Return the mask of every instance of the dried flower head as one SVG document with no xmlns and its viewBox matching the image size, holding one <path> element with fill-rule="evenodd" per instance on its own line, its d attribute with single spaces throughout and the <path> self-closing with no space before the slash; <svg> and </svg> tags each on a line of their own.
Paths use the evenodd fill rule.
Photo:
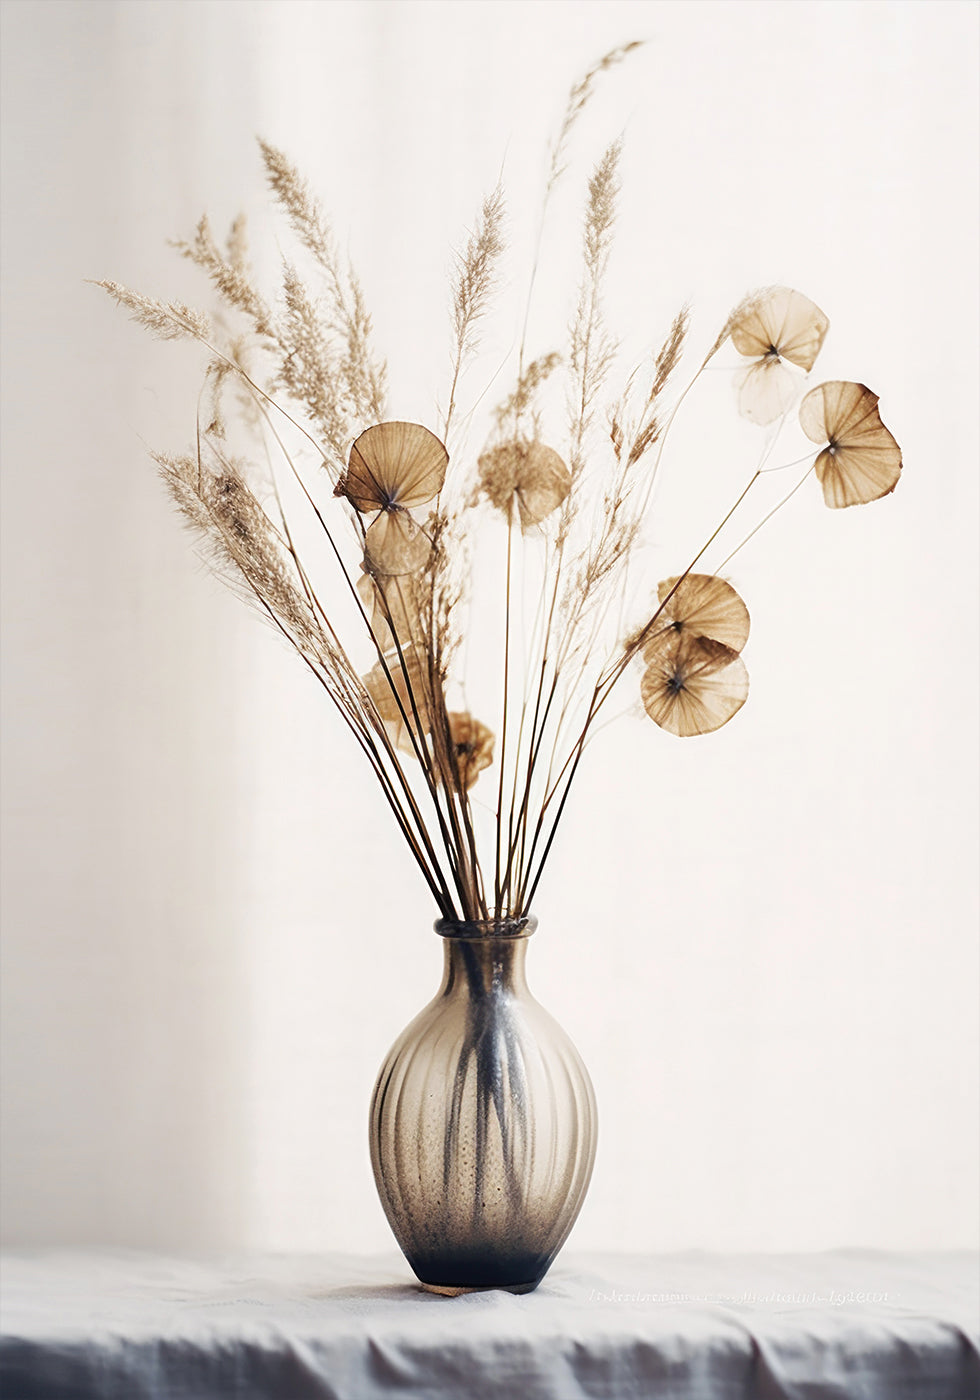
<svg viewBox="0 0 980 1400">
<path fill-rule="evenodd" d="M 752 363 L 742 369 L 736 377 L 740 413 L 762 425 L 775 421 L 791 404 L 799 386 L 799 379 L 789 365 L 808 371 L 812 368 L 829 327 L 829 320 L 817 306 L 800 292 L 778 286 L 750 300 L 736 314 L 729 329 L 733 345 L 739 354 L 752 358 Z"/>
<path fill-rule="evenodd" d="M 870 502 L 892 492 L 898 482 L 902 466 L 902 454 L 898 443 L 882 422 L 878 410 L 878 396 L 861 383 L 830 381 L 811 390 L 802 401 L 799 414 L 801 427 L 813 442 L 828 444 L 815 460 L 815 469 L 827 506 L 835 508 Z"/>
<path fill-rule="evenodd" d="M 745 702 L 748 692 L 748 675 L 742 659 L 731 647 L 710 638 L 681 634 L 673 645 L 658 652 L 650 662 L 641 682 L 641 695 L 646 712 L 662 728 L 681 738 L 713 732 L 727 723 Z"/>
<path fill-rule="evenodd" d="M 366 514 L 397 508 L 408 510 L 427 503 L 434 499 L 442 488 L 449 459 L 448 450 L 432 432 L 418 424 L 405 422 L 385 422 L 369 428 L 358 437 L 351 449 L 347 471 L 336 487 L 335 494 L 346 496 L 360 513 Z"/>
<path fill-rule="evenodd" d="M 450 735 L 455 759 L 458 767 L 460 784 L 465 791 L 475 784 L 480 773 L 492 764 L 495 738 L 491 730 L 467 712 L 449 712 L 448 717 Z"/>
<path fill-rule="evenodd" d="M 654 662 L 660 654 L 671 648 L 678 637 L 704 637 L 722 643 L 738 654 L 748 639 L 750 624 L 748 610 L 736 590 L 722 578 L 704 574 L 689 574 L 679 580 L 675 577 L 664 580 L 658 586 L 658 596 L 662 606 L 651 634 L 643 646 L 644 660 Z"/>
<path fill-rule="evenodd" d="M 478 463 L 481 487 L 493 506 L 502 511 L 509 521 L 516 506 L 522 530 L 526 532 L 546 518 L 563 503 L 571 487 L 571 473 L 558 453 L 541 443 L 514 441 L 491 449 L 480 456 Z"/>
<path fill-rule="evenodd" d="M 365 558 L 371 572 L 392 576 L 414 573 L 424 567 L 431 553 L 431 542 L 409 511 L 434 499 L 442 489 L 449 460 L 447 449 L 435 435 L 417 423 L 385 422 L 368 429 L 360 435 L 351 448 L 347 470 L 336 486 L 334 495 L 345 496 L 361 514 L 378 514 L 365 533 Z"/>
</svg>

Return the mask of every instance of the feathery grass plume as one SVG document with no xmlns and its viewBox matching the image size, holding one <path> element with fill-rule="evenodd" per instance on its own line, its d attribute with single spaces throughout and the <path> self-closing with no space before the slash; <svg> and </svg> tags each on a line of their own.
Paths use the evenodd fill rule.
<svg viewBox="0 0 980 1400">
<path fill-rule="evenodd" d="M 239 406 L 250 427 L 254 428 L 255 404 L 251 391 L 247 391 L 242 375 L 245 371 L 249 342 L 255 340 L 250 330 L 242 332 L 237 328 L 241 318 L 228 316 L 230 308 L 219 302 L 215 309 L 213 335 L 216 343 L 224 347 L 223 352 L 212 359 L 206 370 L 208 412 L 204 432 L 207 436 L 223 440 L 227 434 L 227 420 L 224 407 L 225 392 L 231 383 L 238 389 Z M 247 219 L 241 212 L 232 222 L 225 243 L 225 255 L 228 265 L 247 281 L 252 277 L 248 254 Z"/>
<path fill-rule="evenodd" d="M 582 626 L 610 601 L 606 595 L 618 578 L 639 538 L 657 464 L 653 464 L 643 491 L 635 471 L 664 431 L 659 404 L 672 374 L 679 362 L 689 323 L 688 309 L 684 307 L 676 316 L 654 362 L 650 388 L 634 422 L 629 407 L 636 374 L 631 375 L 623 395 L 610 413 L 610 439 L 617 464 L 603 498 L 601 519 L 579 559 L 577 571 L 567 587 L 564 604 L 569 630 L 575 637 L 577 645 L 568 649 L 572 655 L 582 643 Z"/>
<path fill-rule="evenodd" d="M 462 512 L 441 508 L 431 513 L 425 526 L 431 546 L 429 559 L 418 586 L 423 603 L 422 618 L 429 645 L 440 666 L 447 674 L 462 642 L 463 621 L 461 616 L 465 602 L 470 571 L 469 543 L 462 522 Z"/>
<path fill-rule="evenodd" d="M 359 422 L 379 421 L 384 414 L 386 368 L 383 361 L 375 359 L 370 344 L 371 324 L 359 282 L 351 266 L 344 267 L 339 257 L 331 228 L 307 184 L 283 152 L 260 138 L 259 145 L 270 187 L 287 216 L 295 234 L 325 275 L 333 309 L 332 325 L 346 345 L 341 367 Z"/>
<path fill-rule="evenodd" d="M 621 62 L 630 54 L 643 46 L 643 41 L 636 40 L 610 50 L 577 81 L 571 88 L 559 133 L 554 145 L 546 189 L 547 195 L 564 172 L 565 167 L 562 163 L 571 132 L 587 105 L 593 94 L 597 78 Z"/>
<path fill-rule="evenodd" d="M 304 407 L 318 430 L 330 452 L 334 469 L 339 472 L 343 466 L 356 415 L 356 408 L 347 392 L 341 365 L 324 334 L 319 311 L 294 267 L 284 261 L 282 273 L 284 311 L 276 321 L 276 338 L 283 351 L 272 384 L 274 389 L 282 389 L 296 404 Z"/>
<path fill-rule="evenodd" d="M 372 321 L 368 312 L 360 283 L 352 267 L 348 265 L 349 304 L 344 323 L 346 352 L 342 360 L 342 370 L 358 414 L 361 421 L 378 421 L 383 418 L 386 390 L 386 367 L 383 361 L 376 359 L 371 348 Z"/>
<path fill-rule="evenodd" d="M 546 217 L 553 191 L 565 170 L 563 161 L 571 132 L 592 96 L 597 77 L 619 63 L 629 54 L 642 47 L 642 41 L 632 41 L 609 51 L 571 87 L 558 135 L 551 148 L 551 161 L 542 196 L 534 253 L 532 258 L 518 354 L 518 379 L 523 375 L 528 328 L 539 264 Z"/>
<path fill-rule="evenodd" d="M 233 263 L 219 247 L 214 237 L 208 218 L 205 214 L 198 222 L 193 241 L 175 240 L 173 245 L 183 256 L 205 271 L 214 286 L 227 305 L 240 311 L 247 317 L 257 334 L 264 337 L 273 335 L 271 311 L 251 281 L 247 268 L 241 261 Z M 236 243 L 231 251 L 234 256 L 239 251 Z"/>
<path fill-rule="evenodd" d="M 211 448 L 214 466 L 207 466 L 200 456 L 153 454 L 159 470 L 185 520 L 198 535 L 204 547 L 207 562 L 217 576 L 276 627 L 314 669 L 335 698 L 342 698 L 350 710 L 367 709 L 362 685 L 326 617 L 319 608 L 290 540 L 275 526 L 246 482 L 243 466 Z"/>
<path fill-rule="evenodd" d="M 206 341 L 211 332 L 210 320 L 206 314 L 179 302 L 163 302 L 133 291 L 115 281 L 99 280 L 93 284 L 102 288 L 121 306 L 130 311 L 134 320 L 160 339 L 172 340 L 188 337 Z"/>
<path fill-rule="evenodd" d="M 201 538 L 215 572 L 280 631 L 298 652 L 332 700 L 365 755 L 402 832 L 440 909 L 455 908 L 419 808 L 401 773 L 372 698 L 355 671 L 316 598 L 290 541 L 283 539 L 248 488 L 237 466 L 220 457 L 217 472 L 205 466 L 200 457 L 156 454 L 157 465 L 186 521 Z M 376 744 L 373 730 L 378 732 L 382 744 Z"/>
<path fill-rule="evenodd" d="M 259 137 L 258 143 L 265 167 L 268 182 L 277 200 L 285 211 L 295 234 L 327 274 L 339 284 L 339 267 L 333 235 L 319 202 L 304 179 L 282 151 Z"/>
<path fill-rule="evenodd" d="M 248 253 L 247 220 L 244 213 L 239 213 L 234 219 L 227 234 L 225 252 L 227 261 L 230 267 L 246 276 L 250 276 L 250 267 Z"/>
<path fill-rule="evenodd" d="M 607 269 L 619 188 L 618 167 L 623 141 L 617 140 L 609 145 L 590 178 L 583 239 L 584 267 L 575 317 L 570 330 L 569 368 L 572 381 L 570 392 L 571 438 L 570 466 L 574 480 L 583 468 L 586 435 L 593 419 L 597 399 L 613 362 L 616 346 L 605 329 L 602 307 L 602 283 Z"/>
<path fill-rule="evenodd" d="M 617 465 L 603 500 L 603 518 L 586 552 L 584 563 L 573 591 L 581 601 L 583 616 L 595 601 L 592 593 L 615 572 L 618 565 L 625 564 L 638 538 L 650 493 L 637 491 L 636 467 L 660 438 L 663 428 L 660 412 L 661 398 L 680 359 L 689 324 L 688 308 L 683 308 L 675 317 L 665 340 L 654 360 L 650 387 L 635 422 L 631 418 L 630 401 L 636 374 L 631 375 L 624 393 L 610 415 L 610 437 Z"/>
<path fill-rule="evenodd" d="M 624 457 L 627 467 L 634 467 L 659 439 L 663 425 L 660 409 L 660 401 L 670 379 L 680 360 L 689 325 L 689 312 L 685 306 L 676 316 L 665 341 L 655 359 L 651 385 L 634 426 L 629 424 L 629 393 L 633 380 L 632 375 L 626 393 L 611 414 L 610 435 L 617 461 Z"/>
<path fill-rule="evenodd" d="M 262 611 L 271 611 L 291 636 L 301 640 L 308 653 L 321 659 L 322 639 L 311 605 L 296 586 L 295 571 L 288 563 L 284 541 L 249 488 L 240 466 L 223 456 L 216 458 L 217 470 L 204 465 L 201 459 L 186 455 L 152 454 L 181 514 L 206 546 L 209 563 L 223 580 L 237 586 Z"/>
<path fill-rule="evenodd" d="M 498 439 L 519 439 L 522 435 L 522 426 L 525 415 L 531 414 L 531 438 L 538 437 L 538 418 L 532 411 L 536 396 L 541 387 L 563 360 L 557 352 L 552 352 L 534 359 L 519 376 L 514 391 L 495 408 L 494 413 Z"/>
<path fill-rule="evenodd" d="M 294 267 L 286 260 L 283 271 L 283 314 L 276 317 L 252 283 L 245 253 L 243 225 L 233 226 L 227 256 L 219 249 L 206 215 L 198 223 L 193 241 L 174 241 L 179 252 L 206 272 L 227 307 L 243 313 L 255 334 L 278 349 L 279 370 L 272 382 L 273 389 L 284 389 L 293 400 L 306 408 L 338 466 L 342 463 L 351 427 L 351 418 L 360 412 L 360 386 L 351 383 L 350 347 L 346 344 L 345 358 L 333 351 L 324 332 L 323 318 Z M 354 365 L 354 373 L 360 372 L 360 365 Z"/>
<path fill-rule="evenodd" d="M 781 418 L 752 473 L 692 559 L 675 560 L 654 594 L 644 589 L 642 622 L 629 619 L 631 571 L 640 561 L 641 529 L 674 422 L 705 367 L 729 337 L 767 392 L 755 418 L 770 410 L 771 365 L 789 361 L 791 375 L 807 374 L 823 342 L 827 317 L 806 297 L 790 288 L 768 288 L 743 300 L 669 410 L 663 407 L 688 334 L 688 310 L 679 311 L 658 351 L 616 384 L 617 341 L 605 324 L 603 290 L 615 220 L 621 142 L 609 144 L 589 182 L 582 241 L 584 266 L 570 325 L 570 352 L 525 358 L 530 291 L 510 394 L 490 413 L 488 440 L 476 451 L 455 426 L 453 454 L 424 424 L 432 409 L 420 404 L 407 422 L 384 420 L 384 366 L 373 353 L 366 299 L 309 187 L 279 150 L 260 142 L 271 190 L 315 272 L 311 282 L 287 258 L 275 301 L 266 301 L 249 269 L 244 221 L 237 220 L 220 248 L 205 218 L 179 251 L 204 271 L 222 302 L 213 323 L 193 308 L 144 297 L 113 282 L 99 283 L 146 328 L 167 339 L 192 338 L 207 350 L 195 453 L 155 458 L 171 493 L 216 568 L 290 643 L 336 708 L 361 752 L 443 918 L 525 917 L 532 906 L 584 754 L 611 697 L 634 660 L 641 662 L 638 695 L 654 723 L 681 737 L 716 731 L 742 708 L 749 686 L 741 651 L 748 637 L 748 610 L 720 571 L 814 473 L 832 506 L 858 504 L 892 491 L 902 469 L 900 448 L 878 415 L 878 397 L 859 382 L 830 381 L 804 398 L 798 425 Z M 494 287 L 503 246 L 503 194 L 499 187 L 487 198 L 450 279 L 454 349 L 444 429 L 454 424 L 459 386 Z M 711 574 L 701 562 L 751 498 L 779 433 L 798 426 L 818 447 L 794 485 Z M 503 578 L 496 620 L 504 632 L 499 665 L 480 655 L 479 613 L 468 613 L 474 502 L 481 498 L 497 509 Z M 601 74 L 639 46 L 613 49 L 574 86 L 551 157 L 542 208 L 561 173 L 568 140 Z M 335 493 L 324 502 L 306 480 L 307 466 L 289 444 L 303 437 L 332 475 Z M 225 446 L 228 385 L 238 386 L 239 414 L 256 437 L 241 454 Z M 476 654 L 489 674 L 495 709 L 471 703 L 465 661 Z M 560 363 L 567 369 L 568 401 L 555 422 L 544 387 Z M 357 551 L 338 543 L 338 526 L 352 527 Z M 529 283 L 532 290 L 542 240 L 539 228 Z M 269 466 L 256 470 L 254 446 L 262 448 Z M 609 436 L 594 430 L 602 412 Z"/>
<path fill-rule="evenodd" d="M 456 258 L 456 270 L 452 280 L 453 328 L 455 340 L 453 374 L 442 434 L 447 437 L 455 406 L 455 395 L 465 358 L 475 347 L 475 327 L 485 313 L 495 283 L 497 262 L 504 249 L 502 228 L 504 213 L 503 192 L 499 184 L 483 202 L 480 217 L 463 253 Z"/>
<path fill-rule="evenodd" d="M 220 535 L 215 526 L 202 490 L 203 469 L 199 457 L 153 452 L 151 454 L 178 510 L 191 530 L 201 538 L 201 542 L 210 548 L 221 544 Z M 228 581 L 221 566 L 232 562 L 215 556 L 210 561 L 216 573 L 221 573 L 223 581 Z M 212 532 L 218 539 L 211 539 Z M 215 553 L 223 554 L 223 548 Z"/>
</svg>

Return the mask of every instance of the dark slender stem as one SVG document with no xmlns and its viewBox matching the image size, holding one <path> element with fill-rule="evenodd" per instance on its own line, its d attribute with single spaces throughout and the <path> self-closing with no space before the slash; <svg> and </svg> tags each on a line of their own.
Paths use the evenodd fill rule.
<svg viewBox="0 0 980 1400">
<path fill-rule="evenodd" d="M 585 745 L 585 739 L 597 709 L 594 696 L 582 734 L 575 747 L 573 763 L 548 837 L 540 858 L 536 874 L 525 896 L 522 889 L 519 905 L 519 909 L 529 908 L 533 900 L 557 832 L 558 828 Z M 535 831 L 535 845 L 543 823 L 543 810 L 542 817 Z M 532 850 L 528 860 L 528 871 L 530 872 L 534 852 L 532 844 Z"/>
<path fill-rule="evenodd" d="M 273 428 L 273 432 L 294 477 L 323 532 L 343 578 L 375 647 L 380 664 L 427 778 L 427 782 L 443 832 L 446 850 L 452 865 L 452 847 L 446 836 L 445 828 L 439 807 L 436 785 L 430 778 L 423 758 L 424 742 L 420 748 L 392 678 L 389 666 L 332 533 L 290 454 Z M 439 860 L 411 788 L 391 747 L 388 743 L 389 758 L 396 773 L 433 866 L 437 870 L 447 903 L 452 902 Z M 414 716 L 418 723 L 418 715 L 404 658 L 399 647 L 399 658 L 409 695 L 412 699 Z M 395 636 L 390 612 L 385 601 L 389 625 Z"/>
<path fill-rule="evenodd" d="M 732 517 L 762 473 L 761 469 L 757 469 L 730 509 L 661 602 L 650 621 L 612 669 L 600 677 L 596 684 L 583 728 L 567 760 L 543 802 L 528 864 L 529 872 L 538 838 L 544 824 L 544 818 L 553 798 L 561 791 L 559 804 L 534 877 L 528 886 L 526 899 L 522 891 L 518 908 L 530 907 L 561 820 L 592 724 L 628 665 L 647 638 L 664 608 Z M 770 518 L 800 487 L 808 472 L 788 495 L 766 518 Z M 560 786 L 567 770 L 564 788 Z"/>
<path fill-rule="evenodd" d="M 517 862 L 521 885 L 525 880 L 527 867 L 524 859 L 534 771 L 543 741 L 551 706 L 558 683 L 558 673 L 555 669 L 549 696 L 542 716 L 541 709 L 547 674 L 552 633 L 557 606 L 558 594 L 564 556 L 564 537 L 558 543 L 553 584 L 542 645 L 541 664 L 538 679 L 534 716 L 532 722 L 529 758 L 521 807 L 520 834 L 520 854 Z"/>
<path fill-rule="evenodd" d="M 276 614 L 246 570 L 239 566 L 241 573 L 262 608 L 277 629 L 293 647 L 327 693 L 367 757 L 380 781 L 391 810 L 436 901 L 447 917 L 452 917 L 454 913 L 452 903 L 440 888 L 426 863 L 391 789 L 390 781 L 378 759 L 365 741 L 344 705 L 341 696 L 336 692 L 293 635 Z"/>
<path fill-rule="evenodd" d="M 504 662 L 502 716 L 497 809 L 495 873 L 495 917 L 501 917 L 503 899 L 502 872 L 503 797 L 507 735 L 509 684 L 509 665 L 511 609 L 512 549 L 513 517 L 514 506 L 511 501 L 508 517 L 506 568 Z"/>
</svg>

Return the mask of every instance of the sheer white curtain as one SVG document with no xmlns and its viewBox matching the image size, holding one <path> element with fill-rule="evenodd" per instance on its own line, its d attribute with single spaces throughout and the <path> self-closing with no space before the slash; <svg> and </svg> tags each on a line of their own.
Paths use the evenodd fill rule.
<svg viewBox="0 0 980 1400">
<path fill-rule="evenodd" d="M 832 515 L 805 491 L 731 566 L 753 615 L 750 704 L 719 736 L 680 743 L 631 713 L 597 739 L 541 895 L 529 967 L 533 988 L 577 1040 L 597 1084 L 602 1134 L 595 1181 L 573 1241 L 581 1248 L 946 1247 L 975 1241 L 975 611 L 976 9 L 963 4 L 355 3 L 6 0 L 3 11 L 4 295 L 4 1228 L 9 1241 L 382 1249 L 390 1240 L 370 1182 L 365 1121 L 372 1079 L 389 1042 L 435 988 L 440 957 L 427 899 L 344 735 L 299 667 L 198 565 L 153 476 L 144 447 L 183 449 L 192 441 L 199 367 L 186 347 L 151 344 L 83 280 L 108 275 L 157 295 L 201 301 L 198 282 L 165 245 L 207 210 L 218 228 L 248 210 L 262 275 L 275 278 L 279 253 L 252 138 L 264 133 L 308 172 L 358 266 L 392 372 L 391 414 L 432 421 L 450 361 L 446 272 L 484 193 L 503 171 L 512 248 L 502 302 L 512 313 L 528 271 L 545 156 L 571 81 L 613 45 L 638 36 L 648 49 L 605 80 L 581 125 L 546 237 L 531 336 L 535 352 L 561 348 L 574 297 L 581 198 L 591 160 L 625 130 L 624 193 L 607 309 L 628 354 L 641 355 L 687 299 L 707 340 L 738 296 L 770 281 L 801 287 L 832 319 L 820 375 L 868 381 L 908 463 L 897 493 L 879 506 Z M 754 448 L 720 370 L 672 439 L 651 540 L 669 574 L 705 529 L 698 473 L 732 456 L 736 492 Z M 516 335 L 514 316 L 487 331 L 502 360 Z"/>
</svg>

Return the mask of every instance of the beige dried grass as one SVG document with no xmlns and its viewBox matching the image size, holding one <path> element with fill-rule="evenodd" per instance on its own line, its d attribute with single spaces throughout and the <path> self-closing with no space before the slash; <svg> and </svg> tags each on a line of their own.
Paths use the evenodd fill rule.
<svg viewBox="0 0 980 1400">
<path fill-rule="evenodd" d="M 275 298 L 264 297 L 249 266 L 245 221 L 236 219 L 222 248 L 205 217 L 178 251 L 204 272 L 219 303 L 213 318 L 181 303 L 155 300 L 108 281 L 99 284 L 144 327 L 164 339 L 191 339 L 205 350 L 205 380 L 194 452 L 154 458 L 173 498 L 213 565 L 294 648 L 336 708 L 366 760 L 444 918 L 523 918 L 534 900 L 586 748 L 612 693 L 635 660 L 640 663 L 639 698 L 655 723 L 681 737 L 714 731 L 740 711 L 749 685 L 741 653 L 748 636 L 748 611 L 728 581 L 697 568 L 771 468 L 766 455 L 688 565 L 660 583 L 640 622 L 628 622 L 629 581 L 672 425 L 704 371 L 730 340 L 765 390 L 762 414 L 811 369 L 827 330 L 826 317 L 803 295 L 785 287 L 754 292 L 736 306 L 688 383 L 670 398 L 691 326 L 687 307 L 678 310 L 658 350 L 623 375 L 617 338 L 606 323 L 604 292 L 616 219 L 622 140 L 611 141 L 587 180 L 581 236 L 582 263 L 564 350 L 525 351 L 548 200 L 568 168 L 571 138 L 600 77 L 640 46 L 629 43 L 605 55 L 572 89 L 550 158 L 511 390 L 491 413 L 483 449 L 450 454 L 425 422 L 388 422 L 384 409 L 386 369 L 371 345 L 371 321 L 360 285 L 310 187 L 279 149 L 259 142 L 269 186 L 298 244 L 299 261 L 286 257 Z M 902 457 L 868 388 L 834 381 L 804 399 L 801 426 L 822 449 L 787 494 L 744 538 L 742 545 L 816 472 L 830 506 L 848 505 L 888 493 L 898 480 Z M 504 249 L 504 196 L 499 184 L 484 201 L 450 276 L 451 351 L 441 439 L 460 435 L 461 401 L 480 353 L 480 329 L 491 312 Z M 501 529 L 503 654 L 495 728 L 461 704 L 463 642 L 474 647 L 466 601 L 469 545 L 477 529 Z M 317 529 L 345 605 L 327 608 L 313 579 L 323 572 L 301 557 L 278 481 L 282 474 Z M 244 425 L 274 464 L 270 474 L 228 448 L 229 393 L 234 387 L 236 438 Z M 335 491 L 326 502 L 290 442 L 325 468 Z M 543 401 L 559 374 L 565 382 L 565 420 L 550 418 Z M 492 813 L 489 847 L 476 804 Z M 770 373 L 792 367 L 773 396 Z M 367 647 L 370 668 L 353 659 Z"/>
</svg>

